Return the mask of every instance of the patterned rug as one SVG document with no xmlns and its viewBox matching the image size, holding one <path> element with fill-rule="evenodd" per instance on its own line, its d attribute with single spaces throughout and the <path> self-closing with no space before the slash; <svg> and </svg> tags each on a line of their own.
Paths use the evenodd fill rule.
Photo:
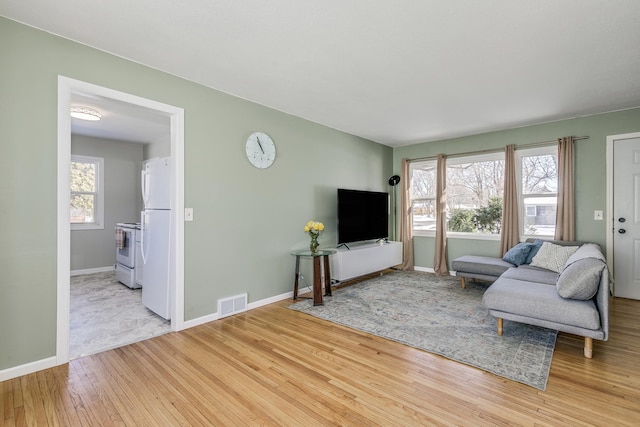
<svg viewBox="0 0 640 427">
<path fill-rule="evenodd" d="M 302 300 L 288 307 L 296 310 L 358 330 L 389 339 L 451 359 L 542 390 L 546 388 L 547 381 L 557 335 L 557 331 L 504 320 L 504 336 L 497 336 L 497 320 L 488 314 L 481 301 L 484 292 L 488 284 L 471 282 L 462 290 L 459 279 L 451 277 L 442 277 L 420 272 L 393 272 L 373 279 L 335 290 L 332 297 L 324 297 L 324 305 L 314 307 L 311 300 Z"/>
</svg>

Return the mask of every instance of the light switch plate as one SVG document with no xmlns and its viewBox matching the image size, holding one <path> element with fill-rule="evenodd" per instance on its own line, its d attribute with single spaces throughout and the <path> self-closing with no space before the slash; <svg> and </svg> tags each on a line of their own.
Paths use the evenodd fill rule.
<svg viewBox="0 0 640 427">
<path fill-rule="evenodd" d="M 184 216 L 184 220 L 187 221 L 193 221 L 193 208 L 185 208 Z"/>
<path fill-rule="evenodd" d="M 603 220 L 603 211 L 601 210 L 595 210 L 594 213 L 594 220 Z"/>
</svg>

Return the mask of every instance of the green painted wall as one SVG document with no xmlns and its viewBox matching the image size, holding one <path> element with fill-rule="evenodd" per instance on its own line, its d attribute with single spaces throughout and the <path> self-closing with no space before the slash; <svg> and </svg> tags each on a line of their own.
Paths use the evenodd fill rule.
<svg viewBox="0 0 640 427">
<path fill-rule="evenodd" d="M 293 261 L 289 250 L 308 245 L 308 238 L 301 229 L 310 218 L 325 222 L 327 231 L 321 241 L 326 245 L 335 244 L 336 208 L 335 196 L 337 187 L 387 191 L 387 178 L 391 175 L 393 154 L 390 148 L 263 107 L 67 40 L 0 18 L 0 118 L 0 138 L 3 154 L 0 158 L 0 232 L 3 238 L 0 260 L 2 279 L 0 286 L 0 370 L 54 356 L 56 333 L 56 274 L 57 84 L 58 74 L 183 108 L 185 113 L 185 206 L 194 208 L 194 221 L 185 224 L 185 319 L 189 320 L 217 312 L 218 298 L 248 292 L 250 302 L 292 291 Z M 266 170 L 257 170 L 248 163 L 244 151 L 244 140 L 255 130 L 265 131 L 275 140 L 279 156 L 272 167 Z"/>
<path fill-rule="evenodd" d="M 512 143 L 518 145 L 553 140 L 563 136 L 589 136 L 589 140 L 583 140 L 575 142 L 575 191 L 576 213 L 576 239 L 598 243 L 604 250 L 606 242 L 606 226 L 609 222 L 607 218 L 602 221 L 593 221 L 594 210 L 606 210 L 606 136 L 640 131 L 640 108 L 623 111 L 592 116 L 460 138 L 420 144 L 394 149 L 394 171 L 399 174 L 401 158 L 416 158 L 433 156 L 439 153 L 450 154 L 503 147 Z M 497 256 L 499 251 L 499 242 L 493 241 L 450 238 L 448 242 L 448 261 L 465 254 Z M 415 266 L 433 268 L 433 238 L 415 236 L 414 240 Z"/>
</svg>

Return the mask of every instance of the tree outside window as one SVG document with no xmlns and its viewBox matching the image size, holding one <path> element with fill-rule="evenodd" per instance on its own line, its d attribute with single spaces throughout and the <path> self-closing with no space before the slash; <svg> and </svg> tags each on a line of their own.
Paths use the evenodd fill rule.
<svg viewBox="0 0 640 427">
<path fill-rule="evenodd" d="M 526 236 L 553 236 L 555 232 L 555 222 L 557 202 L 557 186 L 558 182 L 557 163 L 557 148 L 551 149 L 526 151 L 519 155 L 520 159 L 521 185 L 521 194 L 523 208 L 521 218 L 522 233 Z"/>
<path fill-rule="evenodd" d="M 449 232 L 491 235 L 499 235 L 502 227 L 502 205 L 504 182 L 504 153 L 493 153 L 456 158 L 448 158 L 447 163 L 447 223 Z M 555 229 L 555 213 L 557 202 L 557 147 L 547 147 L 517 151 L 517 178 L 520 183 L 519 194 L 521 218 L 521 234 L 527 236 L 553 236 Z M 436 161 L 415 162 L 411 167 L 411 193 L 414 231 L 431 233 L 435 232 L 435 179 Z"/>
<path fill-rule="evenodd" d="M 72 229 L 87 229 L 104 228 L 102 223 L 103 211 L 102 171 L 103 167 L 103 159 L 92 157 L 74 155 L 71 159 L 70 170 L 70 220 Z"/>
<path fill-rule="evenodd" d="M 412 203 L 413 223 L 413 229 L 423 231 L 435 231 L 436 226 L 435 211 L 435 181 L 436 165 L 434 161 L 414 165 L 417 167 L 412 166 L 411 177 L 410 194 Z"/>
<path fill-rule="evenodd" d="M 455 159 L 447 162 L 447 208 L 448 230 L 452 232 L 499 234 L 501 229 L 502 203 L 502 198 L 504 182 L 504 162 L 502 154 L 487 156 L 476 156 L 472 159 L 468 158 Z"/>
</svg>

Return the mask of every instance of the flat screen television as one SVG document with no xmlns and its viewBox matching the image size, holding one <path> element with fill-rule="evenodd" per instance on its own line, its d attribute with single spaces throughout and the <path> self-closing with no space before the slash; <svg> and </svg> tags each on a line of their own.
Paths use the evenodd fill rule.
<svg viewBox="0 0 640 427">
<path fill-rule="evenodd" d="M 338 244 L 342 244 L 377 239 L 383 239 L 388 237 L 389 195 L 385 192 L 377 192 L 346 189 L 337 189 L 337 208 L 338 212 L 337 217 L 338 228 L 337 232 Z"/>
</svg>

